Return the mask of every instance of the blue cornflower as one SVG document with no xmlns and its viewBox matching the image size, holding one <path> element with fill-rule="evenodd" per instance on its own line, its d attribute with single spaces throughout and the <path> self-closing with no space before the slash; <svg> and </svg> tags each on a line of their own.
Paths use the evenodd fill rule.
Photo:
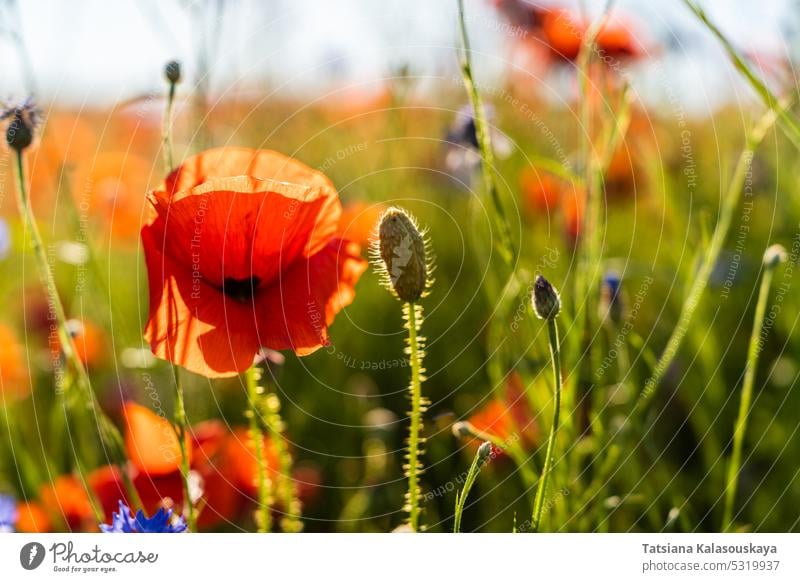
<svg viewBox="0 0 800 582">
<path fill-rule="evenodd" d="M 131 514 L 131 509 L 120 500 L 119 505 L 119 512 L 112 513 L 112 524 L 100 524 L 100 529 L 105 533 L 180 533 L 186 531 L 187 525 L 182 516 L 173 520 L 173 511 L 162 508 L 148 519 L 142 510 L 137 511 L 135 517 Z"/>
<path fill-rule="evenodd" d="M 622 321 L 624 305 L 621 296 L 621 279 L 620 275 L 613 271 L 608 271 L 603 278 L 601 289 L 601 302 L 600 304 L 601 318 L 607 314 L 609 318 L 613 323 L 618 324 Z"/>
<path fill-rule="evenodd" d="M 461 108 L 456 115 L 446 134 L 447 149 L 445 160 L 445 165 L 448 171 L 459 181 L 468 183 L 480 165 L 480 157 L 477 130 L 472 108 L 469 104 Z M 491 138 L 494 152 L 497 157 L 504 158 L 510 155 L 512 147 L 510 140 L 503 134 L 490 126 Z M 494 116 L 494 109 L 490 106 L 485 106 L 487 120 L 491 121 Z"/>
<path fill-rule="evenodd" d="M 14 498 L 8 495 L 4 495 L 0 494 L 0 532 L 6 533 L 14 531 L 14 527 L 16 523 L 18 515 L 16 502 Z"/>
</svg>

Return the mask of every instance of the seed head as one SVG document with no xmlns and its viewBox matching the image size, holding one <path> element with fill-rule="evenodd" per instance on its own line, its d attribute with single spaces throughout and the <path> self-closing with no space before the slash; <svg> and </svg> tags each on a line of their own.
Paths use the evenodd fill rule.
<svg viewBox="0 0 800 582">
<path fill-rule="evenodd" d="M 383 284 L 401 300 L 410 303 L 414 303 L 424 296 L 430 285 L 429 275 L 431 270 L 429 245 L 413 217 L 401 208 L 388 208 L 382 216 L 377 227 L 377 235 L 374 241 L 372 251 L 373 262 L 382 276 Z"/>
<path fill-rule="evenodd" d="M 787 260 L 788 256 L 786 249 L 781 244 L 774 244 L 767 248 L 763 257 L 763 262 L 766 268 L 773 269 Z"/>
<path fill-rule="evenodd" d="M 533 306 L 537 316 L 541 319 L 551 321 L 560 313 L 561 303 L 559 294 L 556 290 L 543 276 L 538 275 L 535 281 L 533 295 Z"/>
<path fill-rule="evenodd" d="M 6 132 L 6 140 L 9 146 L 18 152 L 22 151 L 31 145 L 35 132 L 40 120 L 40 114 L 31 98 L 28 98 L 22 105 L 5 108 L 0 116 L 0 119 L 10 119 Z"/>
<path fill-rule="evenodd" d="M 164 68 L 164 74 L 168 82 L 173 85 L 179 83 L 181 80 L 181 66 L 179 61 L 173 60 L 167 63 Z"/>
</svg>

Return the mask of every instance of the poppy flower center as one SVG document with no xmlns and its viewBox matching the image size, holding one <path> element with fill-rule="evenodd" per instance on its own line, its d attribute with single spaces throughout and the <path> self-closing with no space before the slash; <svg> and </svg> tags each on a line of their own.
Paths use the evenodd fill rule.
<svg viewBox="0 0 800 582">
<path fill-rule="evenodd" d="M 255 276 L 243 279 L 229 278 L 225 278 L 223 282 L 222 290 L 225 295 L 239 302 L 244 303 L 251 301 L 260 283 L 259 277 Z"/>
</svg>

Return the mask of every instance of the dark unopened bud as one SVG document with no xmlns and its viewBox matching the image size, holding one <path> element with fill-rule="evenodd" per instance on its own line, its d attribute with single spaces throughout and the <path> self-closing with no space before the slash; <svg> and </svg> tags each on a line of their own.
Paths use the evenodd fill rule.
<svg viewBox="0 0 800 582">
<path fill-rule="evenodd" d="M 172 84 L 178 84 L 181 80 L 181 64 L 177 61 L 174 60 L 167 63 L 164 68 L 164 74 L 168 82 Z"/>
<path fill-rule="evenodd" d="M 781 244 L 774 244 L 767 248 L 763 257 L 763 262 L 766 268 L 773 269 L 782 263 L 786 261 L 788 257 L 786 249 Z"/>
<path fill-rule="evenodd" d="M 390 208 L 383 214 L 378 227 L 377 254 L 381 263 L 380 268 L 384 276 L 384 282 L 403 302 L 414 303 L 422 297 L 428 286 L 428 264 L 427 247 L 424 236 L 413 218 L 404 209 Z"/>
<path fill-rule="evenodd" d="M 30 146 L 33 141 L 35 130 L 39 120 L 39 113 L 30 99 L 22 105 L 8 109 L 2 113 L 2 119 L 10 119 L 6 132 L 6 140 L 9 146 L 16 151 L 20 152 Z"/>
<path fill-rule="evenodd" d="M 538 275 L 535 281 L 533 295 L 533 305 L 537 316 L 542 319 L 547 320 L 553 320 L 559 314 L 561 305 L 559 294 L 553 286 L 543 276 Z"/>
<path fill-rule="evenodd" d="M 488 441 L 484 441 L 480 446 L 477 453 L 479 467 L 488 458 L 492 451 L 492 444 Z"/>
</svg>

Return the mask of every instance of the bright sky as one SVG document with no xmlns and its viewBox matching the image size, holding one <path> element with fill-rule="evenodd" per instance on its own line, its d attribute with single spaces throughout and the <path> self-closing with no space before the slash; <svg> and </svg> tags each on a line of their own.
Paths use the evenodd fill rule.
<svg viewBox="0 0 800 582">
<path fill-rule="evenodd" d="M 287 91 L 312 91 L 331 81 L 362 82 L 381 78 L 405 62 L 416 75 L 447 74 L 454 68 L 455 0 L 272 0 L 268 2 L 253 0 L 84 0 L 65 2 L 58 0 L 17 0 L 23 41 L 40 96 L 72 103 L 117 101 L 161 89 L 162 63 L 174 57 L 182 61 L 190 79 L 196 69 L 203 30 L 219 32 L 209 40 L 212 92 L 263 89 L 265 79 Z M 700 81 L 708 95 L 731 93 L 714 90 L 732 82 L 718 47 L 693 20 L 679 0 L 618 0 L 615 11 L 633 15 L 663 54 L 670 43 L 681 44 L 674 55 L 662 57 L 683 98 L 692 100 L 692 90 Z M 800 28 L 800 13 L 794 0 L 700 0 L 709 13 L 741 48 L 780 55 L 786 51 L 786 27 Z M 478 67 L 486 76 L 499 73 L 507 39 L 497 25 L 497 15 L 488 0 L 466 0 L 473 48 L 492 56 L 478 60 Z M 1 13 L 4 34 L 0 40 L 0 96 L 19 96 L 26 93 L 19 49 L 5 31 L 16 22 L 5 1 Z M 586 1 L 595 11 L 605 0 Z M 216 18 L 218 1 L 223 7 L 221 20 Z M 539 4 L 554 4 L 553 0 L 541 0 Z M 641 84 L 648 85 L 646 74 Z"/>
</svg>

